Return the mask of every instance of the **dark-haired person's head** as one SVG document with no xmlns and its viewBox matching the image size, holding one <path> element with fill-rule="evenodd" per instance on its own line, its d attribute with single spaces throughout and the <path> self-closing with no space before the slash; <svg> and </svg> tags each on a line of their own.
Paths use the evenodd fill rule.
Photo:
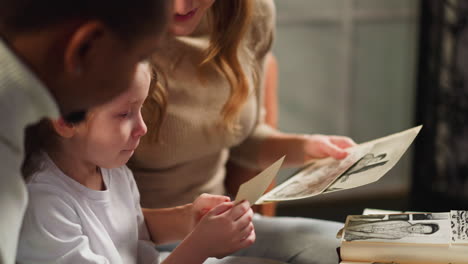
<svg viewBox="0 0 468 264">
<path fill-rule="evenodd" d="M 434 233 L 438 231 L 439 229 L 439 225 L 435 223 L 418 223 L 409 227 L 409 231 L 412 233 L 423 234 L 429 235 Z"/>
<path fill-rule="evenodd" d="M 36 74 L 44 83 L 56 100 L 62 114 L 76 119 L 77 115 L 72 113 L 82 113 L 90 107 L 103 103 L 127 89 L 138 64 L 145 59 L 156 49 L 159 37 L 166 27 L 171 6 L 169 0 L 83 0 L 77 1 L 51 0 L 47 1 L 27 0 L 1 0 L 0 5 L 0 34 L 15 52 Z"/>
</svg>

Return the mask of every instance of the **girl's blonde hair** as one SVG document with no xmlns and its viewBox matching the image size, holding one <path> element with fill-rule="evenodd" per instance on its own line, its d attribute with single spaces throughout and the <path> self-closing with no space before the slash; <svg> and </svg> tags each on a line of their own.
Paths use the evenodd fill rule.
<svg viewBox="0 0 468 264">
<path fill-rule="evenodd" d="M 42 160 L 39 154 L 44 151 L 50 151 L 58 147 L 58 138 L 59 136 L 54 129 L 50 119 L 43 119 L 38 124 L 28 127 L 25 132 L 25 157 L 21 169 L 23 176 L 26 179 L 36 172 L 40 170 Z M 166 106 L 165 93 L 164 89 L 158 83 L 155 69 L 149 64 L 148 64 L 151 75 L 151 80 L 147 100 L 151 97 L 152 101 L 156 102 L 152 110 L 153 116 L 157 113 L 156 117 L 153 122 L 158 125 L 164 113 Z M 93 108 L 86 115 L 85 123 L 89 122 L 93 115 Z M 159 130 L 159 126 L 155 125 L 155 130 L 156 136 Z"/>
<path fill-rule="evenodd" d="M 252 20 L 254 5 L 256 0 L 219 0 L 214 3 L 207 15 L 211 26 L 210 35 L 210 44 L 206 52 L 205 58 L 200 63 L 200 68 L 210 65 L 214 65 L 219 72 L 225 76 L 229 83 L 231 88 L 230 95 L 228 99 L 221 110 L 222 124 L 225 128 L 232 129 L 235 127 L 235 122 L 241 107 L 245 102 L 250 92 L 248 79 L 246 73 L 243 69 L 238 57 L 239 51 L 247 33 Z M 148 137 L 155 139 L 155 130 L 151 127 L 152 113 L 148 109 L 145 119 L 149 122 Z M 254 59 L 252 57 L 253 76 L 254 86 L 258 86 L 259 65 L 255 65 Z M 152 108 L 153 104 L 157 105 L 159 103 L 151 98 L 145 103 L 144 108 Z"/>
</svg>

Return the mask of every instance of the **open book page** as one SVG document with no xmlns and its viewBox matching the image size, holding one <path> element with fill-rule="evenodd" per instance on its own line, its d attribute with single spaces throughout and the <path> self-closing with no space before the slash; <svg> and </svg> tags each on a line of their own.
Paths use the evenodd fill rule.
<svg viewBox="0 0 468 264">
<path fill-rule="evenodd" d="M 451 211 L 450 214 L 451 223 L 452 231 L 451 243 L 454 245 L 468 245 L 468 211 Z"/>
<path fill-rule="evenodd" d="M 357 145 L 349 149 L 350 156 L 342 160 L 336 160 L 329 158 L 315 161 L 304 168 L 263 196 L 256 202 L 258 204 L 275 201 L 281 201 L 301 199 L 325 193 L 349 189 L 375 182 L 379 179 L 395 165 L 414 140 L 422 126 L 418 126 L 411 129 L 378 139 Z"/>
<path fill-rule="evenodd" d="M 450 240 L 451 235 L 450 218 L 450 213 L 419 213 L 417 214 L 391 214 L 365 215 L 349 216 L 346 223 L 343 239 L 346 241 L 373 241 L 391 243 L 412 243 L 447 244 Z"/>
<path fill-rule="evenodd" d="M 415 211 L 401 211 L 389 210 L 379 209 L 369 208 L 365 208 L 363 211 L 362 215 L 380 214 L 395 214 L 412 213 L 425 213 L 427 212 Z"/>
<path fill-rule="evenodd" d="M 468 246 L 466 236 L 467 211 L 452 211 L 448 213 L 421 213 L 399 214 L 383 214 L 348 216 L 341 238 L 340 254 L 343 261 L 354 262 L 364 262 L 368 261 L 383 262 L 394 262 L 404 264 L 416 264 L 420 263 L 431 264 L 468 264 Z"/>
<path fill-rule="evenodd" d="M 365 208 L 362 214 L 364 215 L 381 214 L 398 214 L 405 213 L 402 211 L 397 211 L 391 210 L 379 209 L 369 208 Z"/>
</svg>

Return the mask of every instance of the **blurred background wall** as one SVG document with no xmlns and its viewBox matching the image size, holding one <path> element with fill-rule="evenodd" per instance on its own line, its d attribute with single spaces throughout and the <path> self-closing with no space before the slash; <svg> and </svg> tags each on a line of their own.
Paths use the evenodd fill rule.
<svg viewBox="0 0 468 264">
<path fill-rule="evenodd" d="M 432 211 L 445 211 L 449 209 L 460 209 L 467 210 L 468 206 L 468 0 L 429 0 L 421 2 L 422 15 L 420 21 L 421 27 L 420 34 L 416 115 L 417 122 L 425 124 L 425 128 L 415 145 L 415 154 L 410 205 L 417 210 Z"/>
<path fill-rule="evenodd" d="M 280 80 L 278 89 L 280 113 L 279 126 L 281 130 L 291 132 L 337 134 L 350 136 L 357 142 L 362 142 L 410 128 L 416 124 L 415 108 L 416 104 L 419 29 L 421 4 L 418 0 L 276 0 L 277 12 L 277 31 L 274 52 L 278 59 L 280 72 Z M 411 191 L 413 158 L 411 149 L 391 171 L 378 182 L 367 186 L 293 202 L 282 203 L 278 205 L 278 215 L 297 215 L 342 220 L 350 213 L 362 213 L 362 208 L 369 207 L 391 209 L 404 209 L 408 207 L 409 195 Z M 293 171 L 282 171 L 278 181 L 284 180 Z"/>
</svg>

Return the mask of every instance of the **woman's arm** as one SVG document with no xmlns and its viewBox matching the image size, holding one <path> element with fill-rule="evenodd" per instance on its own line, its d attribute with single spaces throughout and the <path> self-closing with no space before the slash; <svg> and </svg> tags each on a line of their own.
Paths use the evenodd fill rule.
<svg viewBox="0 0 468 264">
<path fill-rule="evenodd" d="M 147 228 L 151 239 L 156 244 L 162 244 L 182 240 L 190 231 L 189 225 L 190 225 L 192 214 L 192 204 L 188 204 L 182 206 L 170 208 L 158 209 L 152 209 L 142 208 L 142 210 Z"/>
<path fill-rule="evenodd" d="M 265 115 L 264 119 L 266 124 L 273 128 L 277 128 L 278 116 L 277 85 L 278 79 L 278 64 L 275 55 L 271 52 L 269 52 L 266 57 L 265 67 L 264 88 L 263 86 L 264 94 L 264 99 L 263 104 L 265 111 Z M 233 162 L 229 162 L 226 169 L 227 173 L 225 183 L 228 194 L 235 195 L 237 192 L 240 185 L 258 174 L 261 171 L 243 167 Z M 273 203 L 258 206 L 254 206 L 254 210 L 264 215 L 272 216 L 275 215 L 275 204 Z M 269 190 L 275 185 L 272 183 L 268 190 Z"/>
<path fill-rule="evenodd" d="M 274 128 L 278 127 L 277 126 L 278 120 L 278 98 L 277 94 L 278 78 L 278 63 L 275 55 L 271 52 L 268 52 L 266 59 L 265 77 L 264 88 L 264 101 L 263 103 L 266 110 L 265 123 Z"/>
</svg>

